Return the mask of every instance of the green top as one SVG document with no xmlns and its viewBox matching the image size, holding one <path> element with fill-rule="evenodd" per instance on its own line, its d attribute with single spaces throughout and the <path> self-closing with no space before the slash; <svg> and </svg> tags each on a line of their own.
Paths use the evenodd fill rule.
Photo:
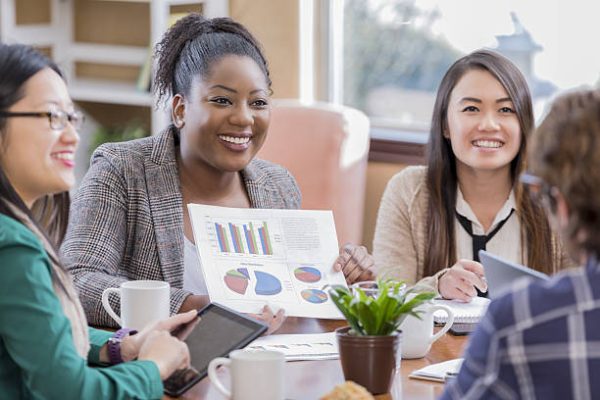
<svg viewBox="0 0 600 400">
<path fill-rule="evenodd" d="M 14 399 L 86 399 L 90 398 L 121 399 L 128 398 L 153 399 L 162 397 L 163 387 L 156 363 L 149 361 L 133 361 L 105 368 L 98 366 L 99 349 L 106 343 L 112 333 L 89 328 L 91 347 L 87 363 L 77 353 L 73 344 L 70 322 L 63 313 L 61 305 L 53 289 L 51 275 L 51 265 L 48 257 L 40 242 L 31 231 L 22 224 L 0 213 L 0 397 Z"/>
</svg>

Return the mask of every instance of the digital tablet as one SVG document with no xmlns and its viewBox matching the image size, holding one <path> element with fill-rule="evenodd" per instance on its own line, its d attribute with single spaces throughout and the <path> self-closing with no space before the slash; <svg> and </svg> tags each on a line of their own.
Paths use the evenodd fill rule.
<svg viewBox="0 0 600 400">
<path fill-rule="evenodd" d="M 488 293 L 490 298 L 494 298 L 508 287 L 516 280 L 523 277 L 528 277 L 534 280 L 545 280 L 549 279 L 548 275 L 524 266 L 510 262 L 484 250 L 479 250 L 479 257 L 483 266 L 488 286 Z"/>
<path fill-rule="evenodd" d="M 244 347 L 267 330 L 267 325 L 216 303 L 212 303 L 197 312 L 200 320 L 184 339 L 189 348 L 192 368 L 177 371 L 164 381 L 164 391 L 168 396 L 178 397 L 207 375 L 208 363 L 216 357 L 226 357 L 231 351 Z M 172 332 L 176 336 L 186 329 L 184 327 Z M 195 324 L 196 320 L 190 324 Z"/>
</svg>

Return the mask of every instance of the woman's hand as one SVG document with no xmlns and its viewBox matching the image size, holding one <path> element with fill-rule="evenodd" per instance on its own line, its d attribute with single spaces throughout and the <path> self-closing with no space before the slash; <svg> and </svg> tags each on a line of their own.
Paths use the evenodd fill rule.
<svg viewBox="0 0 600 400">
<path fill-rule="evenodd" d="M 170 332 L 183 324 L 190 322 L 198 315 L 196 310 L 188 311 L 190 312 L 175 315 L 165 320 L 159 321 L 146 327 L 135 335 L 131 335 L 124 338 L 121 344 L 121 356 L 124 361 L 129 361 L 139 357 L 140 351 L 144 344 L 153 332 L 160 331 L 166 331 L 170 336 Z"/>
<path fill-rule="evenodd" d="M 279 329 L 285 320 L 285 314 L 283 309 L 279 309 L 275 314 L 269 306 L 265 305 L 262 310 L 261 314 L 249 314 L 251 317 L 256 319 L 267 324 L 269 327 L 265 334 L 268 335 L 273 333 Z"/>
<path fill-rule="evenodd" d="M 438 284 L 438 290 L 441 296 L 447 299 L 454 299 L 466 302 L 470 302 L 473 297 L 477 296 L 476 288 L 483 292 L 487 292 L 487 283 L 485 279 L 483 266 L 477 262 L 463 259 L 459 261 L 444 273 L 439 279 Z"/>
<path fill-rule="evenodd" d="M 178 312 L 183 313 L 187 312 L 191 310 L 199 310 L 210 303 L 209 295 L 188 295 L 185 299 L 180 308 Z"/>
<path fill-rule="evenodd" d="M 153 330 L 146 335 L 146 338 L 141 347 L 139 353 L 138 360 L 146 360 L 153 361 L 157 366 L 160 374 L 161 380 L 165 380 L 176 370 L 189 367 L 190 363 L 190 359 L 189 350 L 186 344 L 170 334 L 168 330 Z"/>
<path fill-rule="evenodd" d="M 333 267 L 335 271 L 342 271 L 348 284 L 350 284 L 361 281 L 366 281 L 375 279 L 375 275 L 373 271 L 374 267 L 374 261 L 372 257 L 364 246 L 359 246 L 349 243 L 340 248 L 340 254 L 335 261 Z"/>
</svg>

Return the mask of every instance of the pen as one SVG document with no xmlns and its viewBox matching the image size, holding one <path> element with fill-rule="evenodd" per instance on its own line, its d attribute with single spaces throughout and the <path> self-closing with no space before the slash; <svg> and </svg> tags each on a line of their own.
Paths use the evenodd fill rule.
<svg viewBox="0 0 600 400">
<path fill-rule="evenodd" d="M 448 381 L 455 378 L 458 374 L 458 372 L 456 371 L 447 371 L 445 375 L 444 381 Z"/>
</svg>

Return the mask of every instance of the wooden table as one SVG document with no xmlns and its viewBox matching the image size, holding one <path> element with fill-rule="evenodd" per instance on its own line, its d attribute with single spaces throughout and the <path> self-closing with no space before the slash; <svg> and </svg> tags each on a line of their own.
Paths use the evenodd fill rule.
<svg viewBox="0 0 600 400">
<path fill-rule="evenodd" d="M 377 396 L 377 399 L 395 399 L 428 400 L 437 398 L 443 390 L 443 384 L 411 379 L 407 376 L 413 371 L 428 365 L 460 357 L 466 341 L 466 336 L 452 336 L 447 334 L 433 344 L 431 350 L 425 358 L 413 360 L 402 360 L 400 369 L 396 374 L 391 392 L 386 395 Z M 314 400 L 331 391 L 335 386 L 344 382 L 343 374 L 339 360 L 287 362 L 285 368 L 286 384 L 286 399 L 309 399 Z M 278 333 L 315 333 L 332 331 L 336 328 L 345 325 L 343 321 L 294 318 L 288 318 Z M 182 399 L 202 399 L 219 400 L 224 398 L 210 382 L 207 376 L 186 393 Z M 228 371 L 224 369 L 219 372 L 223 381 L 229 386 L 229 380 Z"/>
</svg>

